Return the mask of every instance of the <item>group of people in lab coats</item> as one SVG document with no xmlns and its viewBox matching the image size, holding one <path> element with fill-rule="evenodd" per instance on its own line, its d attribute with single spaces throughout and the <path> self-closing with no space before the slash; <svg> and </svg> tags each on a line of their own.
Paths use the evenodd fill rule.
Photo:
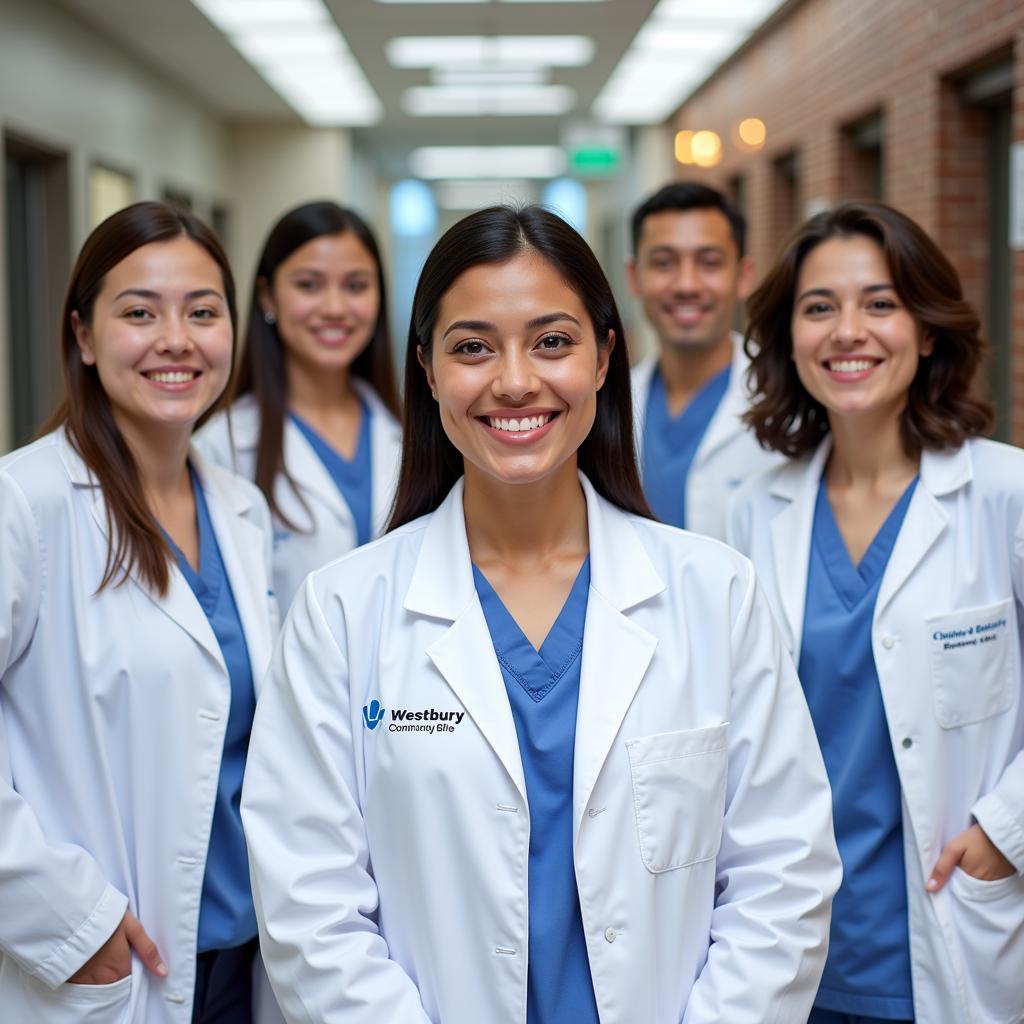
<svg viewBox="0 0 1024 1024">
<path fill-rule="evenodd" d="M 845 203 L 802 224 L 755 292 L 742 213 L 710 187 L 674 182 L 635 211 L 628 277 L 659 346 L 631 370 L 622 319 L 599 261 L 569 224 L 540 207 L 481 209 L 449 229 L 426 259 L 413 300 L 401 409 L 395 395 L 384 276 L 374 233 L 354 212 L 324 201 L 288 211 L 270 231 L 257 267 L 242 349 L 232 271 L 214 234 L 191 214 L 151 201 L 122 210 L 92 232 L 72 272 L 61 323 L 65 398 L 35 442 L 0 459 L 0 1020 L 46 1024 L 480 1024 L 876 1024 L 1014 1024 L 1024 1020 L 1024 453 L 985 439 L 992 413 L 970 390 L 984 347 L 954 268 L 917 224 L 882 203 Z M 746 337 L 731 330 L 746 299 Z"/>
</svg>

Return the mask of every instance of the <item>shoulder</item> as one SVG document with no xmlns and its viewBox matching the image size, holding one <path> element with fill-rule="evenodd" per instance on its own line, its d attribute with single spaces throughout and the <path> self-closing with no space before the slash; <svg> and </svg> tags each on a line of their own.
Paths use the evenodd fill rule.
<svg viewBox="0 0 1024 1024">
<path fill-rule="evenodd" d="M 652 353 L 643 357 L 630 368 L 631 380 L 634 390 L 638 392 L 643 390 L 650 381 L 658 361 L 657 353 Z"/>
<path fill-rule="evenodd" d="M 390 434 L 401 435 L 401 427 L 398 420 L 387 407 L 371 384 L 363 378 L 353 375 L 351 379 L 353 387 L 368 406 L 372 416 L 372 425 L 374 429 L 382 429 Z"/>
<path fill-rule="evenodd" d="M 0 458 L 0 486 L 21 493 L 30 505 L 45 505 L 56 500 L 65 501 L 72 485 L 64 450 L 80 464 L 60 430 L 41 438 Z"/>
<path fill-rule="evenodd" d="M 1019 494 L 1024 494 L 1024 449 L 1007 444 L 987 439 L 974 439 L 964 442 L 972 462 L 975 478 L 990 486 L 994 485 Z"/>
<path fill-rule="evenodd" d="M 264 496 L 257 486 L 244 477 L 225 466 L 220 464 L 207 452 L 201 448 L 195 448 L 192 454 L 205 489 L 219 498 L 228 506 L 247 518 L 251 518 L 270 534 L 272 528 L 269 510 Z"/>
<path fill-rule="evenodd" d="M 252 395 L 244 395 L 229 407 L 213 416 L 194 436 L 195 444 L 222 462 L 223 455 L 230 452 L 231 448 L 244 449 L 255 447 L 258 441 L 260 425 L 260 413 L 256 402 Z"/>
</svg>

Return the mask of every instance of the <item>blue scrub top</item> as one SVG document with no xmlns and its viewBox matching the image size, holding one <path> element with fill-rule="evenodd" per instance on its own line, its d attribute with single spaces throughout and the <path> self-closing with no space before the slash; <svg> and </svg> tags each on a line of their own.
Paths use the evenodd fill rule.
<svg viewBox="0 0 1024 1024">
<path fill-rule="evenodd" d="M 371 410 L 361 397 L 361 421 L 356 450 L 351 461 L 347 460 L 312 427 L 294 412 L 289 413 L 290 418 L 313 448 L 352 513 L 356 528 L 357 546 L 368 543 L 372 539 L 371 440 Z"/>
<path fill-rule="evenodd" d="M 229 674 L 231 697 L 200 904 L 197 952 L 237 947 L 257 936 L 257 927 L 250 886 L 248 860 L 240 813 L 240 799 L 248 745 L 256 703 L 249 654 L 243 628 L 209 514 L 207 503 L 198 477 L 190 465 L 199 537 L 199 573 L 195 572 L 181 550 L 165 535 L 181 570 L 208 619 L 221 650 Z"/>
<path fill-rule="evenodd" d="M 845 875 L 833 905 L 828 956 L 815 1007 L 885 1020 L 912 1020 L 913 1010 L 900 784 L 871 644 L 873 615 L 881 582 L 918 480 L 912 481 L 879 530 L 858 566 L 854 566 L 835 520 L 823 478 L 815 507 L 799 672 L 832 788 L 835 833 Z"/>
<path fill-rule="evenodd" d="M 473 566 L 476 587 L 506 687 L 516 727 L 527 790 L 530 819 L 528 874 L 529 940 L 527 990 L 527 1024 L 599 1024 L 575 876 L 572 840 L 573 760 L 584 629 L 590 582 L 590 564 L 588 555 L 560 613 L 538 652 L 531 644 L 482 573 Z"/>
<path fill-rule="evenodd" d="M 647 398 L 643 438 L 643 486 L 651 509 L 659 521 L 685 529 L 685 492 L 687 479 L 694 457 L 716 411 L 728 388 L 732 366 L 728 366 L 702 386 L 679 415 L 674 418 L 670 415 L 664 381 L 658 367 L 654 369 Z"/>
</svg>

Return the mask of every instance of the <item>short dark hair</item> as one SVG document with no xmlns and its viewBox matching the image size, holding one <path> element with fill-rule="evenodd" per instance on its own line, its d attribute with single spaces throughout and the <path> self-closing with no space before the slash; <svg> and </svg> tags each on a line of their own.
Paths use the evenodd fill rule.
<svg viewBox="0 0 1024 1024">
<path fill-rule="evenodd" d="M 539 205 L 522 207 L 494 206 L 472 213 L 451 227 L 434 246 L 422 269 L 414 297 L 405 363 L 403 446 L 397 493 L 389 531 L 437 509 L 464 470 L 463 457 L 446 435 L 417 354 L 419 348 L 428 359 L 441 300 L 461 275 L 478 265 L 501 265 L 524 253 L 536 253 L 580 297 L 591 320 L 600 346 L 612 331 L 616 337 L 603 387 L 598 393 L 595 423 L 577 453 L 578 465 L 601 495 L 625 511 L 651 518 L 642 490 L 635 457 L 629 364 L 622 322 L 609 284 L 593 252 L 581 236 L 564 220 Z"/>
<path fill-rule="evenodd" d="M 740 257 L 745 256 L 746 230 L 746 219 L 738 207 L 717 190 L 702 183 L 691 181 L 681 181 L 665 185 L 641 204 L 634 212 L 632 218 L 632 232 L 633 254 L 637 254 L 644 221 L 648 216 L 667 211 L 687 212 L 691 210 L 716 209 L 726 217 Z"/>
<path fill-rule="evenodd" d="M 920 360 L 901 419 L 901 439 L 906 453 L 915 458 L 922 450 L 960 446 L 967 438 L 988 433 L 993 425 L 992 407 L 969 393 L 985 352 L 978 316 L 964 298 L 958 272 L 932 239 L 911 218 L 880 202 L 863 201 L 847 203 L 813 216 L 791 236 L 777 262 L 748 301 L 748 327 L 745 345 L 751 361 L 750 379 L 756 397 L 745 417 L 762 446 L 795 458 L 812 452 L 830 429 L 825 408 L 803 387 L 792 360 L 791 324 L 799 272 L 810 251 L 829 239 L 861 236 L 876 241 L 882 250 L 897 294 L 933 345 L 932 354 Z"/>
</svg>

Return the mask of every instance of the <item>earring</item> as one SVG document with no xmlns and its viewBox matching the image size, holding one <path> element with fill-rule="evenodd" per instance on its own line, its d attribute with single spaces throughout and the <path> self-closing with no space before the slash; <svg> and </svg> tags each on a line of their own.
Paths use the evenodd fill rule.
<svg viewBox="0 0 1024 1024">
<path fill-rule="evenodd" d="M 276 322 L 276 315 L 271 311 L 264 311 L 263 318 L 266 324 L 273 326 Z"/>
</svg>

